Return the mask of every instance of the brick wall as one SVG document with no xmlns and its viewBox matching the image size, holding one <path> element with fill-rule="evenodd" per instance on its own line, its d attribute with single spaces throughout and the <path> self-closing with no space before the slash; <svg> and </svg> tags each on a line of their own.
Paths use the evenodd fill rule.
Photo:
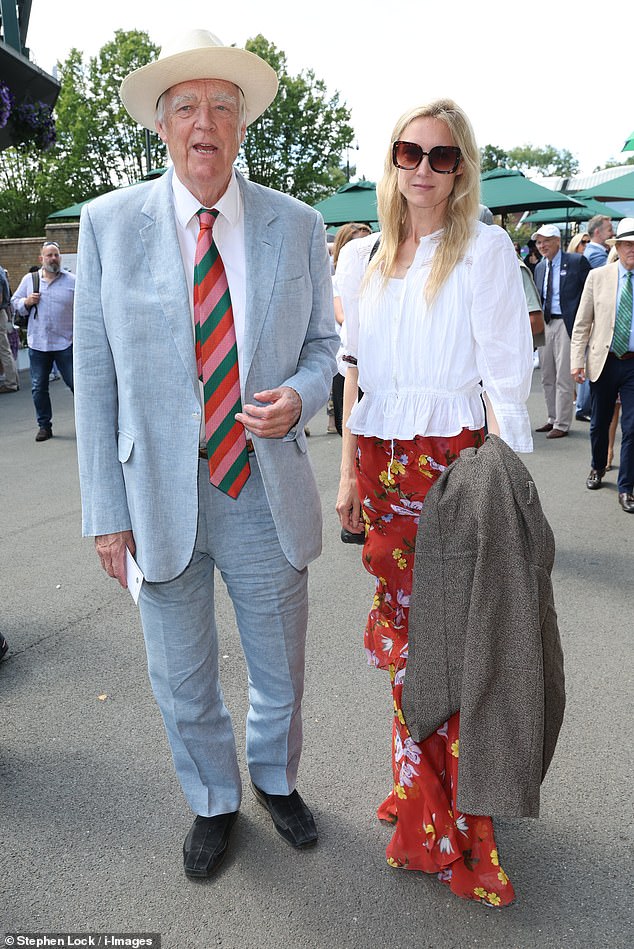
<svg viewBox="0 0 634 949">
<path fill-rule="evenodd" d="M 62 255 L 62 266 L 64 262 L 64 254 L 76 254 L 79 222 L 74 223 L 47 224 L 45 236 L 28 238 L 12 238 L 0 239 L 0 264 L 8 271 L 12 292 L 16 289 L 23 275 L 33 266 L 39 264 L 40 251 L 45 239 L 57 242 L 60 247 Z"/>
</svg>

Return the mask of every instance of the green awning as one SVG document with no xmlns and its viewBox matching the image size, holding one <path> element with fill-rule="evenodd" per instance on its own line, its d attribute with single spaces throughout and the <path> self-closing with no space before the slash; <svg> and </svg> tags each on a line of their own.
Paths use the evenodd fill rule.
<svg viewBox="0 0 634 949">
<path fill-rule="evenodd" d="M 371 225 L 378 223 L 375 183 L 366 181 L 348 183 L 340 188 L 331 196 L 312 206 L 321 213 L 327 225 L 340 225 L 352 222 L 367 223 Z"/>
<path fill-rule="evenodd" d="M 514 169 L 498 168 L 481 174 L 481 202 L 489 208 L 493 214 L 503 214 L 515 212 L 534 211 L 552 208 L 574 207 L 579 205 L 578 201 L 563 193 L 549 189 L 527 179 L 521 171 Z"/>
<path fill-rule="evenodd" d="M 598 214 L 609 216 L 613 220 L 621 220 L 626 215 L 592 198 L 585 198 L 580 194 L 575 194 L 575 200 L 582 202 L 582 206 L 557 209 L 548 209 L 531 213 L 524 218 L 522 223 L 537 224 L 577 222 L 583 222 Z"/>
<path fill-rule="evenodd" d="M 621 201 L 634 200 L 634 171 L 622 175 L 586 190 L 582 194 L 582 196 L 594 198 L 603 201 L 617 200 Z"/>
</svg>

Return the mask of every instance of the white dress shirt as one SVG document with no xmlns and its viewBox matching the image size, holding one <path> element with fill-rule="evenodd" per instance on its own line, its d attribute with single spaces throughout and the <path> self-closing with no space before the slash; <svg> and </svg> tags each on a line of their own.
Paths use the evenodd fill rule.
<svg viewBox="0 0 634 949">
<path fill-rule="evenodd" d="M 241 383 L 243 378 L 242 359 L 245 329 L 246 291 L 246 267 L 244 233 L 244 218 L 241 193 L 233 171 L 226 191 L 213 207 L 220 211 L 213 228 L 213 236 L 224 265 L 230 292 L 235 329 Z M 177 231 L 188 288 L 192 324 L 194 328 L 193 287 L 194 265 L 199 226 L 197 214 L 201 207 L 197 199 L 187 190 L 174 173 L 172 180 Z"/>
<path fill-rule="evenodd" d="M 411 439 L 416 435 L 457 436 L 463 428 L 477 430 L 485 424 L 481 392 L 485 390 L 492 404 L 502 437 L 516 452 L 532 452 L 532 435 L 526 403 L 529 396 L 533 371 L 533 348 L 529 317 L 515 250 L 507 233 L 498 227 L 478 223 L 467 253 L 452 271 L 430 308 L 425 302 L 424 291 L 439 233 L 423 237 L 405 279 L 390 279 L 385 290 L 377 273 L 359 293 L 376 234 L 350 242 L 342 248 L 337 267 L 337 283 L 345 314 L 347 354 L 358 359 L 359 385 L 365 394 L 352 411 L 348 424 L 353 433 L 385 439 Z"/>
</svg>

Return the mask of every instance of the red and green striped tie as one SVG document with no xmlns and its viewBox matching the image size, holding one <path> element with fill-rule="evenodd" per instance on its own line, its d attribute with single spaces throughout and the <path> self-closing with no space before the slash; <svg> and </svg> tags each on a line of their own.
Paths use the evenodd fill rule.
<svg viewBox="0 0 634 949">
<path fill-rule="evenodd" d="M 197 211 L 200 222 L 195 258 L 194 277 L 194 303 L 196 356 L 199 377 L 203 384 L 205 408 L 205 426 L 210 482 L 232 498 L 237 498 L 250 473 L 244 426 L 235 421 L 234 415 L 242 410 L 236 340 L 231 300 L 224 266 L 213 238 L 212 229 L 219 211 Z"/>
</svg>

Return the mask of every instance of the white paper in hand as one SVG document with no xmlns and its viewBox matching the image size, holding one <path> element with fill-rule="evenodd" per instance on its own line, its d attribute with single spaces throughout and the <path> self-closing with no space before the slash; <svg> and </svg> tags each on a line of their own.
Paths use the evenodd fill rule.
<svg viewBox="0 0 634 949">
<path fill-rule="evenodd" d="M 137 604 L 144 577 L 138 565 L 127 547 L 126 549 L 126 578 L 129 591 L 136 605 Z"/>
</svg>

